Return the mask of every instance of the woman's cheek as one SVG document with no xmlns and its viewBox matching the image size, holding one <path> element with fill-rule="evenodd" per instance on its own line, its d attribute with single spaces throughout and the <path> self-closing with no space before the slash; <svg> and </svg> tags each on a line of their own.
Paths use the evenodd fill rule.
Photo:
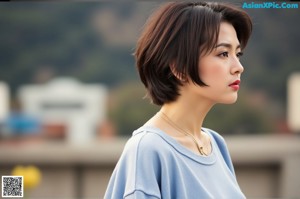
<svg viewBox="0 0 300 199">
<path fill-rule="evenodd" d="M 225 78 L 225 72 L 224 68 L 221 67 L 217 65 L 210 65 L 209 67 L 203 68 L 200 72 L 201 76 L 200 76 L 203 81 L 208 83 L 208 82 L 212 83 L 213 82 L 218 82 Z"/>
</svg>

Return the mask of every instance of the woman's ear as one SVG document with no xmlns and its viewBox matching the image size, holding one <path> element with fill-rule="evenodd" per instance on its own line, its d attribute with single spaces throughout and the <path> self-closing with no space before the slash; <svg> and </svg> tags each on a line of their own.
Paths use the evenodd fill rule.
<svg viewBox="0 0 300 199">
<path fill-rule="evenodd" d="M 172 61 L 169 65 L 170 69 L 172 73 L 179 81 L 183 82 L 187 82 L 187 79 L 185 74 L 181 72 L 179 72 L 176 68 L 175 61 Z"/>
</svg>

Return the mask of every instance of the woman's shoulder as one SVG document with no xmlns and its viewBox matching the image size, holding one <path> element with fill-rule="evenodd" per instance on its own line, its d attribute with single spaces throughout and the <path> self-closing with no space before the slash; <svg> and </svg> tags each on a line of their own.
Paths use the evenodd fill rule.
<svg viewBox="0 0 300 199">
<path fill-rule="evenodd" d="M 167 145 L 168 145 L 166 140 L 162 133 L 157 129 L 155 128 L 147 127 L 143 126 L 133 132 L 132 136 L 128 141 L 126 145 L 124 150 L 132 150 L 141 151 L 142 153 L 146 153 L 146 154 L 155 152 L 158 153 L 162 153 L 163 151 L 168 149 Z"/>
</svg>

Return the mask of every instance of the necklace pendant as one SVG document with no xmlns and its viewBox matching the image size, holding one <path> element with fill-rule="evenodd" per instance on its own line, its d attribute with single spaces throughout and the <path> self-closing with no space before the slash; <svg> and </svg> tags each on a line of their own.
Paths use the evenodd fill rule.
<svg viewBox="0 0 300 199">
<path fill-rule="evenodd" d="M 202 145 L 200 148 L 199 146 L 199 151 L 201 155 L 204 155 L 205 154 L 203 150 L 203 149 Z"/>
</svg>

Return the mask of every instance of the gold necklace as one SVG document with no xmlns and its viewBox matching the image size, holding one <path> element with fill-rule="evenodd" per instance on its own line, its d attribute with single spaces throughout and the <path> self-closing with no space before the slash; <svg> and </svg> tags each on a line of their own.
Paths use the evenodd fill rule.
<svg viewBox="0 0 300 199">
<path fill-rule="evenodd" d="M 164 113 L 161 111 L 160 111 L 162 119 L 163 119 L 170 125 L 174 128 L 178 130 L 178 131 L 191 138 L 195 144 L 200 154 L 203 155 L 208 156 L 208 154 L 204 152 L 203 147 L 204 146 L 199 146 L 199 145 L 195 137 L 190 133 L 189 133 L 177 125 Z"/>
</svg>

